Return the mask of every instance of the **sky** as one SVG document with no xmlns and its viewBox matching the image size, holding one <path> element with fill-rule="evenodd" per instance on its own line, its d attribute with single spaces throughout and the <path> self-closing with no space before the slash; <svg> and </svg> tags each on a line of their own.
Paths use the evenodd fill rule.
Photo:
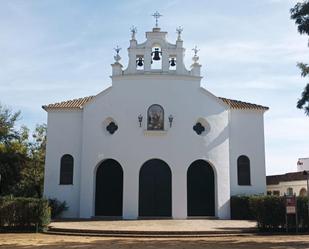
<svg viewBox="0 0 309 249">
<path fill-rule="evenodd" d="M 35 125 L 47 122 L 47 114 L 40 106 L 50 103 L 97 94 L 111 84 L 111 69 L 110 65 L 113 61 L 114 49 L 117 45 L 121 47 L 122 65 L 127 65 L 127 49 L 130 38 L 130 26 L 135 25 L 138 31 L 136 37 L 139 43 L 145 40 L 145 32 L 150 31 L 154 25 L 153 12 L 158 11 L 163 15 L 158 22 L 163 31 L 169 32 L 168 36 L 169 42 L 176 42 L 176 27 L 183 26 L 182 38 L 186 49 L 185 63 L 189 69 L 193 53 L 192 49 L 196 44 L 200 50 L 199 55 L 202 66 L 202 86 L 215 95 L 264 105 L 271 108 L 265 115 L 265 133 L 266 171 L 268 175 L 296 171 L 297 158 L 309 157 L 309 117 L 296 108 L 296 103 L 308 79 L 301 78 L 299 69 L 295 66 L 297 62 L 309 62 L 308 37 L 299 34 L 293 20 L 291 20 L 289 11 L 297 1 L 291 0 L 224 0 L 220 1 L 198 0 L 193 1 L 183 0 L 158 1 L 146 0 L 125 1 L 81 0 L 0 0 L 0 103 L 14 111 L 21 110 L 22 116 L 17 125 L 25 125 L 33 129 Z"/>
</svg>

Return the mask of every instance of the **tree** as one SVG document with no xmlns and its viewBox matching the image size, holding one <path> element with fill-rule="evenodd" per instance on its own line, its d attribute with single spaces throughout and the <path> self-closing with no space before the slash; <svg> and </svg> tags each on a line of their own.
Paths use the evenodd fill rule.
<svg viewBox="0 0 309 249">
<path fill-rule="evenodd" d="M 10 109 L 6 108 L 0 104 L 0 143 L 4 145 L 6 145 L 12 141 L 12 140 L 17 139 L 19 138 L 18 133 L 18 132 L 14 130 L 14 126 L 20 115 L 20 111 L 15 113 L 12 113 L 12 111 Z"/>
<path fill-rule="evenodd" d="M 14 192 L 15 187 L 21 179 L 21 174 L 22 168 L 26 165 L 27 159 L 27 148 L 24 142 L 25 136 L 21 136 L 19 131 L 16 130 L 14 126 L 20 115 L 20 112 L 12 113 L 10 109 L 3 107 L 0 103 L 0 173 L 1 177 L 0 182 L 0 195 L 7 194 Z"/>
<path fill-rule="evenodd" d="M 31 138 L 29 138 L 29 129 L 23 125 L 20 130 L 16 129 L 15 125 L 20 116 L 20 111 L 13 113 L 10 109 L 3 107 L 0 103 L 0 173 L 1 177 L 0 182 L 0 195 L 9 195 L 29 197 L 42 197 L 43 188 L 44 170 L 46 139 L 46 125 L 37 125 L 33 133 Z"/>
<path fill-rule="evenodd" d="M 306 1 L 300 2 L 295 5 L 291 10 L 291 18 L 295 20 L 295 22 L 298 27 L 298 32 L 301 34 L 305 34 L 309 35 L 309 1 L 307 0 Z M 297 108 L 305 110 L 305 114 L 309 116 L 309 82 L 304 89 L 300 98 L 297 103 Z M 297 63 L 298 67 L 301 69 L 301 73 L 302 77 L 305 77 L 309 75 L 309 68 L 308 64 L 302 63 Z"/>
<path fill-rule="evenodd" d="M 23 196 L 28 197 L 34 197 L 41 198 L 43 194 L 44 172 L 45 155 L 46 143 L 46 132 L 47 128 L 45 124 L 41 125 L 37 125 L 34 132 L 32 136 L 33 141 L 28 142 L 27 146 L 28 148 L 28 158 L 27 162 L 25 166 L 21 172 L 21 179 L 17 187 L 15 195 Z"/>
</svg>

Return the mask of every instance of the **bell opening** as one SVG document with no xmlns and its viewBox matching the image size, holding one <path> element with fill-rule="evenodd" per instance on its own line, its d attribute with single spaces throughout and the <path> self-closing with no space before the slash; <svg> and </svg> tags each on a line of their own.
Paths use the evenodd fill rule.
<svg viewBox="0 0 309 249">
<path fill-rule="evenodd" d="M 139 70 L 144 70 L 144 57 L 141 55 L 137 55 L 136 58 L 136 69 Z"/>
<path fill-rule="evenodd" d="M 162 51 L 160 46 L 156 45 L 154 46 L 153 46 L 151 54 L 151 69 L 162 69 Z"/>
<path fill-rule="evenodd" d="M 173 70 L 172 71 L 176 70 L 176 64 L 177 66 L 176 60 L 176 56 L 170 56 L 169 59 L 169 70 Z"/>
</svg>

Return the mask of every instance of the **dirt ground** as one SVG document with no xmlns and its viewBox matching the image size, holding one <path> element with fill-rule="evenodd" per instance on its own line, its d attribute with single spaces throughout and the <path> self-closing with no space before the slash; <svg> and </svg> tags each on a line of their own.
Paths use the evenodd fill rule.
<svg viewBox="0 0 309 249">
<path fill-rule="evenodd" d="M 208 248 L 215 249 L 233 249 L 237 248 L 252 249 L 276 249 L 309 248 L 309 235 L 285 236 L 258 236 L 252 235 L 228 237 L 186 238 L 188 239 L 145 239 L 127 238 L 129 239 L 117 238 L 91 237 L 86 237 L 38 234 L 0 234 L 0 248 L 6 248 L 29 249 L 27 248 L 61 249 L 66 248 L 71 249 L 75 248 L 82 249 L 123 249 L 127 248 L 148 249 L 158 248 L 163 249 L 169 248 L 186 249 Z"/>
</svg>

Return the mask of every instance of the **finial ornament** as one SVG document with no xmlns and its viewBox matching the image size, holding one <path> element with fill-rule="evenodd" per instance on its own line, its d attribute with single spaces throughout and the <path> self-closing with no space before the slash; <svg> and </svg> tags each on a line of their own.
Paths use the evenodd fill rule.
<svg viewBox="0 0 309 249">
<path fill-rule="evenodd" d="M 194 52 L 194 56 L 197 56 L 197 53 L 201 50 L 196 47 L 198 46 L 196 46 L 192 49 Z"/>
<path fill-rule="evenodd" d="M 158 19 L 162 16 L 157 10 L 152 16 L 155 18 L 156 22 L 155 27 L 158 28 Z"/>
<path fill-rule="evenodd" d="M 136 26 L 133 25 L 130 29 L 131 33 L 131 39 L 134 40 L 135 40 L 135 34 L 137 33 L 137 29 Z"/>
<path fill-rule="evenodd" d="M 183 30 L 183 29 L 180 25 L 177 29 L 176 27 L 176 31 L 178 35 L 177 41 L 178 39 L 178 41 L 181 40 L 181 34 Z"/>
<path fill-rule="evenodd" d="M 199 57 L 198 58 L 197 53 L 201 50 L 196 47 L 198 46 L 195 46 L 192 50 L 194 51 L 194 55 L 192 59 L 193 59 L 194 63 L 198 63 Z"/>
<path fill-rule="evenodd" d="M 116 56 L 115 54 L 114 58 L 117 63 L 121 60 L 120 54 L 119 56 L 119 53 L 121 49 L 117 44 L 117 47 L 113 49 L 116 51 Z"/>
</svg>

